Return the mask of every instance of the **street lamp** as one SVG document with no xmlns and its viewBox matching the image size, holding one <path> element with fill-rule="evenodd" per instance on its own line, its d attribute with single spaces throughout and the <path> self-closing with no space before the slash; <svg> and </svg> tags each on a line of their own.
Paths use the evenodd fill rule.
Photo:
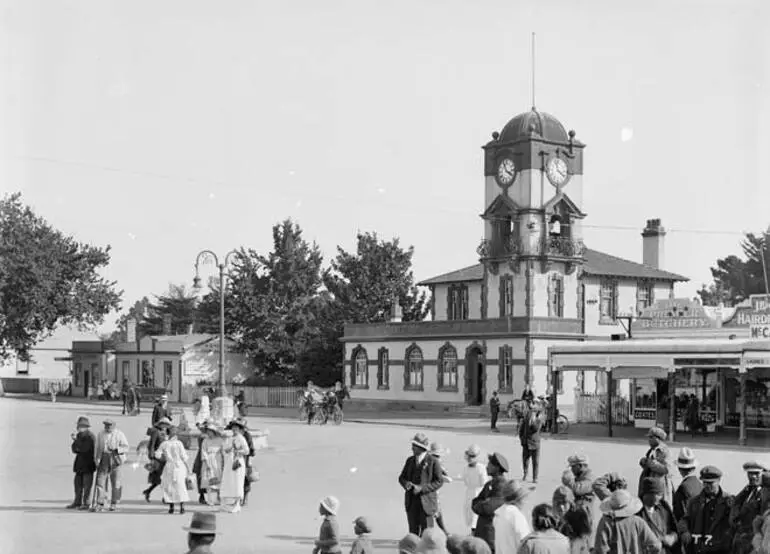
<svg viewBox="0 0 770 554">
<path fill-rule="evenodd" d="M 234 415 L 233 399 L 227 395 L 226 387 L 225 366 L 225 280 L 226 272 L 231 256 L 238 254 L 235 250 L 228 252 L 221 263 L 215 253 L 209 250 L 203 250 L 197 256 L 195 266 L 195 277 L 193 283 L 193 289 L 198 290 L 202 289 L 199 268 L 201 262 L 211 258 L 219 270 L 220 306 L 219 358 L 218 362 L 219 374 L 219 383 L 217 397 L 214 402 L 213 413 L 219 415 L 223 422 L 229 421 Z"/>
</svg>

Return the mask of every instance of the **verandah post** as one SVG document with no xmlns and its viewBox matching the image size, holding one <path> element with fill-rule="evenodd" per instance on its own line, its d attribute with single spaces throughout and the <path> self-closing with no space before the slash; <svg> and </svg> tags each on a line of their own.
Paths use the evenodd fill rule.
<svg viewBox="0 0 770 554">
<path fill-rule="evenodd" d="M 740 412 L 739 435 L 739 446 L 746 446 L 747 442 L 747 431 L 746 427 L 747 407 L 747 381 L 746 368 L 741 367 L 739 370 L 741 406 Z"/>
<path fill-rule="evenodd" d="M 611 367 L 606 369 L 607 383 L 607 412 L 608 434 L 609 437 L 613 437 L 613 404 L 612 399 L 613 395 L 614 383 Z"/>
<path fill-rule="evenodd" d="M 668 368 L 669 410 L 669 441 L 674 443 L 676 432 L 676 399 L 675 386 L 676 368 L 673 367 Z"/>
</svg>

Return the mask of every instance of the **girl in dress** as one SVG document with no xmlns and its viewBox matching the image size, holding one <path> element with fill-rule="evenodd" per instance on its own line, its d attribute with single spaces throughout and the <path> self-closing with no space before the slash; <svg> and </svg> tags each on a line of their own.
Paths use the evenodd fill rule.
<svg viewBox="0 0 770 554">
<path fill-rule="evenodd" d="M 460 478 L 465 485 L 466 489 L 464 508 L 464 516 L 466 525 L 471 528 L 471 534 L 474 533 L 478 517 L 472 510 L 472 500 L 477 497 L 486 483 L 489 479 L 485 466 L 478 461 L 481 451 L 479 446 L 474 444 L 469 447 L 465 452 L 465 459 L 467 463 Z"/>
<path fill-rule="evenodd" d="M 245 457 L 250 452 L 245 439 L 242 435 L 232 430 L 224 430 L 223 453 L 223 473 L 220 493 L 222 510 L 231 513 L 238 513 L 241 509 L 241 504 L 244 494 L 244 483 L 246 470 Z"/>
<path fill-rule="evenodd" d="M 177 427 L 169 427 L 168 432 L 168 439 L 159 446 L 155 453 L 156 459 L 165 461 L 161 478 L 161 485 L 163 493 L 163 501 L 169 505 L 169 514 L 174 514 L 174 504 L 179 504 L 179 514 L 185 514 L 184 503 L 189 501 L 189 495 L 187 490 L 186 481 L 189 472 L 188 465 L 188 456 L 184 446 L 177 436 Z"/>
<path fill-rule="evenodd" d="M 223 444 L 223 440 L 220 431 L 209 424 L 204 424 L 201 429 L 204 434 L 200 449 L 201 459 L 200 488 L 205 491 L 204 502 L 209 505 L 214 505 L 220 502 L 219 496 L 222 480 L 224 463 Z"/>
</svg>

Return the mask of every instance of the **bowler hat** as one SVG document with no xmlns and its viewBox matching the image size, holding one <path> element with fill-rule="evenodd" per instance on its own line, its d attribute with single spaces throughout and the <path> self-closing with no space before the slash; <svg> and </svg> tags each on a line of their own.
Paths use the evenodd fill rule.
<svg viewBox="0 0 770 554">
<path fill-rule="evenodd" d="M 89 418 L 84 416 L 80 416 L 77 421 L 76 427 L 90 427 L 90 422 Z"/>
<path fill-rule="evenodd" d="M 489 461 L 501 469 L 505 473 L 509 472 L 510 467 L 508 461 L 503 455 L 498 452 L 494 452 L 488 456 Z"/>
<path fill-rule="evenodd" d="M 749 473 L 762 473 L 768 471 L 767 467 L 757 461 L 753 460 L 743 464 L 743 470 Z"/>
<path fill-rule="evenodd" d="M 677 465 L 681 469 L 694 469 L 698 464 L 697 460 L 692 450 L 687 447 L 683 447 L 680 451 L 678 456 Z"/>
<path fill-rule="evenodd" d="M 195 512 L 192 516 L 191 522 L 189 527 L 183 527 L 183 530 L 191 534 L 203 534 L 208 535 L 219 534 L 216 530 L 216 514 L 209 512 Z"/>
<path fill-rule="evenodd" d="M 620 518 L 631 516 L 639 512 L 642 507 L 642 503 L 640 499 L 635 497 L 627 490 L 621 489 L 612 493 L 612 495 L 603 501 L 600 506 L 601 511 L 607 513 L 612 513 L 615 517 Z"/>
<path fill-rule="evenodd" d="M 412 440 L 411 444 L 420 448 L 427 451 L 429 448 L 429 440 L 425 434 L 421 433 L 417 433 Z"/>
<path fill-rule="evenodd" d="M 700 476 L 701 481 L 706 482 L 714 482 L 720 480 L 723 474 L 721 470 L 714 466 L 710 465 L 701 469 Z"/>
</svg>

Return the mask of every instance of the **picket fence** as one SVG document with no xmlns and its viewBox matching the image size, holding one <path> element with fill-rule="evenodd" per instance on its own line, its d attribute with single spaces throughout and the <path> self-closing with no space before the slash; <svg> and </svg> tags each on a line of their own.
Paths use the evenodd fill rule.
<svg viewBox="0 0 770 554">
<path fill-rule="evenodd" d="M 233 394 L 244 392 L 245 401 L 247 405 L 257 407 L 267 407 L 298 408 L 300 395 L 303 388 L 291 386 L 281 387 L 260 387 L 254 386 L 232 385 Z"/>
<path fill-rule="evenodd" d="M 585 394 L 578 394 L 575 398 L 575 419 L 577 423 L 607 423 L 607 399 L 606 395 Z M 620 425 L 625 425 L 630 423 L 630 404 L 628 400 L 622 397 L 614 396 L 612 404 L 612 416 L 613 424 Z"/>
</svg>

